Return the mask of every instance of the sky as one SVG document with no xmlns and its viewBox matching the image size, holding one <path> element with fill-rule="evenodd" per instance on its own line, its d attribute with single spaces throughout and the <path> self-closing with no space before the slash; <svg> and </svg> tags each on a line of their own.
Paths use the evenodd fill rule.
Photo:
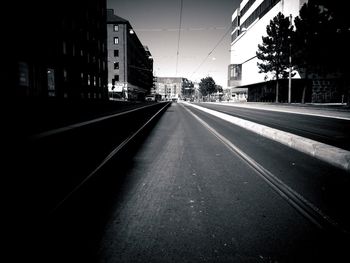
<svg viewBox="0 0 350 263">
<path fill-rule="evenodd" d="M 154 60 L 154 75 L 160 77 L 185 77 L 192 81 L 200 82 L 203 77 L 212 76 L 215 82 L 225 88 L 227 87 L 227 78 L 228 66 L 230 63 L 230 34 L 231 18 L 232 14 L 242 0 L 183 0 L 180 39 L 179 35 L 181 0 L 107 0 L 107 7 L 114 9 L 115 14 L 129 21 L 143 45 L 148 46 Z M 209 54 L 214 49 L 210 56 Z"/>
</svg>

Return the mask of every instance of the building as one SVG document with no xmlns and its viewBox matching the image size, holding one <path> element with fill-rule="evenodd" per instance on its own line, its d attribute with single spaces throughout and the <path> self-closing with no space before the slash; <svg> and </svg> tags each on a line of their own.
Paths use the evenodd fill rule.
<svg viewBox="0 0 350 263">
<path fill-rule="evenodd" d="M 10 55 L 2 62 L 6 65 L 4 82 L 9 96 L 15 98 L 33 98 L 84 99 L 108 99 L 107 82 L 107 31 L 105 27 L 106 15 L 106 0 L 80 0 L 72 1 L 64 0 L 56 2 L 28 1 L 20 0 L 15 2 L 13 9 L 16 19 L 12 19 L 6 30 L 6 51 Z"/>
<path fill-rule="evenodd" d="M 146 94 L 150 92 L 153 85 L 153 59 L 147 46 L 142 45 L 131 25 L 127 20 L 115 15 L 113 9 L 107 9 L 107 25 L 108 39 L 107 43 L 108 53 L 108 88 L 111 100 L 112 99 L 143 100 Z"/>
<path fill-rule="evenodd" d="M 180 98 L 182 93 L 183 78 L 181 77 L 157 77 L 156 88 L 156 92 L 162 96 L 162 100 L 170 100 L 174 98 Z"/>
<path fill-rule="evenodd" d="M 265 74 L 259 72 L 257 64 L 258 60 L 256 56 L 256 52 L 258 48 L 258 44 L 262 44 L 262 36 L 266 36 L 266 27 L 270 22 L 279 12 L 283 13 L 286 17 L 292 16 L 292 18 L 297 16 L 301 7 L 308 0 L 243 0 L 237 9 L 233 12 L 232 19 L 232 25 L 230 51 L 230 64 L 228 68 L 228 87 L 230 87 L 234 100 L 242 101 L 247 100 L 247 86 L 265 81 Z"/>
</svg>

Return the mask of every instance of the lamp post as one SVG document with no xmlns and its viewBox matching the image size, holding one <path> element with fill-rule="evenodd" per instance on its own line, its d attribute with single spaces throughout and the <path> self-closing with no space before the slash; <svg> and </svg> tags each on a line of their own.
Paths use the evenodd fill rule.
<svg viewBox="0 0 350 263">
<path fill-rule="evenodd" d="M 291 37 L 290 35 L 288 36 L 289 42 L 289 71 L 288 88 L 288 102 L 290 105 L 291 101 L 291 81 L 292 65 L 291 48 Z M 290 14 L 290 26 L 292 23 L 292 14 Z"/>
</svg>

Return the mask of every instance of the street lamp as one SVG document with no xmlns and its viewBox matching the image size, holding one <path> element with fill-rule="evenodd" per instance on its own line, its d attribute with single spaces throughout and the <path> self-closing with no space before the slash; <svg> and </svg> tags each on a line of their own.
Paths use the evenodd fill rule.
<svg viewBox="0 0 350 263">
<path fill-rule="evenodd" d="M 292 68 L 292 64 L 291 47 L 291 37 L 290 35 L 288 36 L 289 42 L 289 71 L 288 88 L 288 103 L 291 103 L 291 82 Z M 290 14 L 290 27 L 292 23 L 292 14 Z"/>
</svg>

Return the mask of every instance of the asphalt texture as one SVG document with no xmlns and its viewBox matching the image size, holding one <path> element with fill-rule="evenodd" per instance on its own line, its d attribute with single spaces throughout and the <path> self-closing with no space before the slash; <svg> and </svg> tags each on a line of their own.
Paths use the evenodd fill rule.
<svg viewBox="0 0 350 263">
<path fill-rule="evenodd" d="M 265 110 L 243 107 L 234 107 L 226 105 L 203 103 L 199 103 L 198 105 L 234 116 L 280 130 L 288 132 L 307 138 L 347 150 L 350 150 L 350 135 L 348 131 L 350 130 L 350 120 L 331 118 L 319 116 L 314 116 L 277 111 L 272 111 L 267 109 L 278 110 L 292 110 L 292 107 L 287 108 L 280 106 L 275 109 L 271 106 Z M 319 110 L 319 115 L 326 114 Z M 316 115 L 317 111 L 314 110 L 311 112 Z"/>
<path fill-rule="evenodd" d="M 344 252 L 342 247 L 307 220 L 273 190 L 245 163 L 228 149 L 186 111 L 182 105 L 173 103 L 150 134 L 145 143 L 133 159 L 133 166 L 128 172 L 110 217 L 104 229 L 97 255 L 98 262 L 285 262 L 321 262 L 325 260 L 337 260 Z M 307 181 L 324 170 L 320 178 L 329 176 L 333 168 L 298 153 L 252 134 L 245 134 L 243 130 L 236 127 L 227 127 L 226 123 L 190 109 L 196 114 L 236 143 L 255 158 L 260 155 L 259 161 L 279 176 L 286 175 L 283 179 L 294 186 L 299 185 L 296 189 L 304 194 L 310 190 L 309 196 L 316 195 L 312 200 L 320 204 L 318 188 Z M 341 171 L 335 171 L 340 173 L 340 178 L 348 183 Z M 339 196 L 342 205 L 346 204 L 343 196 Z"/>
<path fill-rule="evenodd" d="M 149 126 L 146 131 L 122 152 L 105 165 L 82 189 L 60 208 L 47 216 L 40 217 L 35 224 L 23 224 L 28 230 L 13 236 L 21 245 L 12 256 L 44 262 L 342 262 L 348 259 L 349 236 L 325 232 L 298 211 L 282 196 L 268 185 L 254 169 L 203 126 L 191 113 L 197 116 L 237 147 L 339 224 L 342 230 L 349 230 L 348 201 L 350 197 L 347 190 L 350 183 L 349 174 L 323 162 L 200 111 L 179 103 L 173 104 Z M 112 123 L 102 124 L 102 131 L 96 127 L 84 133 L 83 142 L 111 127 L 117 130 L 119 126 Z M 76 171 L 85 163 L 95 162 L 94 153 L 82 146 L 83 156 L 75 167 Z M 113 148 L 107 144 L 114 138 L 111 134 L 102 141 L 104 146 L 100 146 L 97 140 L 93 149 L 103 148 L 106 153 Z M 28 216 L 24 215 L 18 219 L 18 228 Z M 15 208 L 30 214 L 29 209 Z M 64 174 L 60 167 L 55 175 Z M 69 156 L 78 156 L 78 152 L 72 152 Z M 79 131 L 73 138 L 80 138 Z M 46 193 L 50 194 L 50 189 L 45 189 Z"/>
</svg>

